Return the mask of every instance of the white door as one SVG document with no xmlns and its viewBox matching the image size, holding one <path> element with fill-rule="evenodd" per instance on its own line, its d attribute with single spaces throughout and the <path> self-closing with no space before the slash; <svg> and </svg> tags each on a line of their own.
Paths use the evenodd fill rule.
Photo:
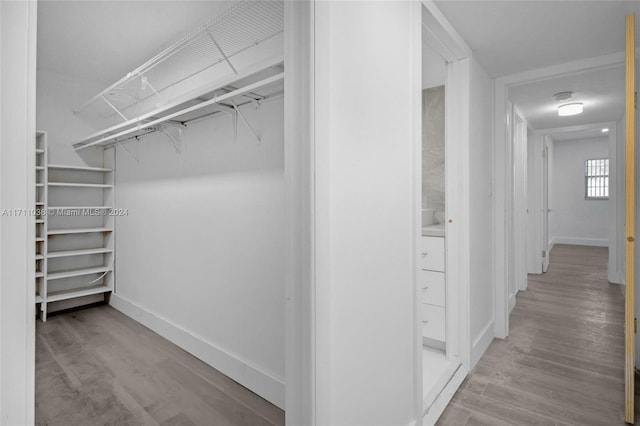
<svg viewBox="0 0 640 426">
<path fill-rule="evenodd" d="M 546 139 L 543 141 L 542 158 L 543 169 L 542 167 L 543 183 L 542 207 L 541 211 L 542 219 L 542 269 L 543 273 L 547 271 L 549 266 L 549 215 L 550 211 L 549 206 L 549 152 Z"/>
</svg>

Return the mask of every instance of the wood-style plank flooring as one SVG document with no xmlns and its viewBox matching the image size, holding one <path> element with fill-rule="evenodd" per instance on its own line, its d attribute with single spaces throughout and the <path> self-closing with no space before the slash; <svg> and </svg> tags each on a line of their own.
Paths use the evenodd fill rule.
<svg viewBox="0 0 640 426">
<path fill-rule="evenodd" d="M 608 283 L 606 275 L 608 254 L 606 248 L 562 245 L 556 245 L 551 252 L 549 272 L 541 275 L 529 275 L 528 290 L 518 293 L 516 305 L 510 316 L 510 337 L 505 340 L 495 339 L 477 365 L 464 382 L 439 420 L 438 425 L 624 425 L 624 298 L 618 285 Z M 638 398 L 636 394 L 636 417 L 639 421 Z"/>
<path fill-rule="evenodd" d="M 284 425 L 284 412 L 240 385 L 143 326 L 107 305 L 50 317 L 46 323 L 37 322 L 36 361 L 36 425 L 82 426 L 97 425 L 198 425 L 235 426 Z"/>
</svg>

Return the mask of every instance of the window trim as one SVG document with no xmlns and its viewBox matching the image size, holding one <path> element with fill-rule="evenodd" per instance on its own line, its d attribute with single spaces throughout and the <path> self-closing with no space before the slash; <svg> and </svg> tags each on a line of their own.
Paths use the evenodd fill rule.
<svg viewBox="0 0 640 426">
<path fill-rule="evenodd" d="M 602 177 L 606 178 L 606 186 L 605 186 L 607 194 L 609 193 L 609 179 L 610 175 L 609 164 L 609 157 L 600 157 L 598 158 L 592 158 L 584 160 L 584 199 L 587 201 L 603 201 L 609 200 L 609 195 L 605 196 L 589 196 L 589 180 L 592 178 L 597 178 Z M 588 164 L 592 161 L 600 161 L 602 160 L 606 160 L 607 170 L 607 175 L 589 175 L 588 172 L 589 168 Z"/>
</svg>

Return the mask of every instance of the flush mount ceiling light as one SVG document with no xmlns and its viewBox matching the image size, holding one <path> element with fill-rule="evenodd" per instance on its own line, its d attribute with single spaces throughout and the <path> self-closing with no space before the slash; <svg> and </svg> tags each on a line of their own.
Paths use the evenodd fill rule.
<svg viewBox="0 0 640 426">
<path fill-rule="evenodd" d="M 558 116 L 571 116 L 579 114 L 583 112 L 583 103 L 575 102 L 577 103 L 571 103 L 560 105 L 558 107 Z"/>
<path fill-rule="evenodd" d="M 609 132 L 609 128 L 605 128 L 601 129 L 602 134 L 603 133 L 605 133 Z"/>
<path fill-rule="evenodd" d="M 565 103 L 558 106 L 558 116 L 570 116 L 579 114 L 583 112 L 583 104 L 578 102 L 571 103 Z M 553 96 L 556 101 L 560 103 L 569 101 L 569 100 L 573 99 L 573 92 L 569 91 L 564 91 L 554 94 Z"/>
</svg>

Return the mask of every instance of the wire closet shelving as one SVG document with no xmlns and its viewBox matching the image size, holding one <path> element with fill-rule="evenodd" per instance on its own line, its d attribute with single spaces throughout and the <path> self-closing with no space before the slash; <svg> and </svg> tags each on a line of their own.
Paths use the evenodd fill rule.
<svg viewBox="0 0 640 426">
<path fill-rule="evenodd" d="M 75 111 L 76 114 L 87 114 L 115 124 L 75 142 L 73 146 L 76 151 L 93 146 L 107 147 L 157 131 L 165 133 L 176 143 L 175 137 L 167 130 L 167 126 L 184 126 L 187 122 L 218 113 L 231 114 L 237 126 L 238 116 L 248 125 L 240 109 L 244 105 L 251 104 L 258 105 L 268 99 L 282 94 L 284 74 L 281 46 L 266 55 L 259 49 L 283 33 L 284 21 L 283 1 L 263 0 L 243 0 L 233 5 L 216 18 L 194 30 L 96 95 Z"/>
</svg>

